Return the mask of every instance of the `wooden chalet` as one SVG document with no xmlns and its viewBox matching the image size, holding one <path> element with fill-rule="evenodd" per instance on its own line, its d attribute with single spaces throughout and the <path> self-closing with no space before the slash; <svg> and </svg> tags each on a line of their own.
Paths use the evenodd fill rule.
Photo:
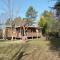
<svg viewBox="0 0 60 60">
<path fill-rule="evenodd" d="M 25 27 L 25 32 L 23 28 L 24 27 L 17 27 L 12 31 L 11 27 L 7 27 L 6 30 L 6 36 L 7 38 L 11 38 L 13 34 L 14 39 L 15 38 L 22 38 L 23 36 L 27 36 L 29 38 L 40 37 L 41 35 L 40 36 L 41 32 L 40 34 L 40 28 L 36 27 L 31 27 L 27 26 L 29 27 Z M 37 35 L 38 33 L 38 37 Z"/>
<path fill-rule="evenodd" d="M 16 24 L 15 25 L 13 29 L 12 30 L 12 26 L 11 25 L 7 25 L 6 28 L 6 38 L 11 39 L 13 35 L 13 38 L 21 39 L 23 36 L 27 36 L 27 38 L 36 38 L 41 36 L 41 28 L 34 26 L 29 26 L 24 24 L 26 24 L 26 20 L 21 20 L 18 19 L 14 20 Z"/>
</svg>

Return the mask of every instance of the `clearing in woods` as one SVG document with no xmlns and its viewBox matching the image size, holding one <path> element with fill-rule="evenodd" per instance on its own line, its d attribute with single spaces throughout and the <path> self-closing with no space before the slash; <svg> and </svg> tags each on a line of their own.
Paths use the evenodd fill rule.
<svg viewBox="0 0 60 60">
<path fill-rule="evenodd" d="M 29 40 L 28 42 L 20 41 L 22 40 L 8 41 L 2 41 L 1 39 L 0 44 L 0 60 L 60 60 L 60 59 L 57 52 L 52 52 L 54 51 L 50 50 L 50 41 L 48 41 L 37 39 L 39 40 L 35 39 L 33 40 Z"/>
</svg>

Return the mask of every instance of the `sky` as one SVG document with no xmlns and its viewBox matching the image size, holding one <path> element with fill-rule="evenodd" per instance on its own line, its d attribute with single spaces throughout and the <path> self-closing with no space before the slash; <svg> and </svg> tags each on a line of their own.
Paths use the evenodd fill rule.
<svg viewBox="0 0 60 60">
<path fill-rule="evenodd" d="M 50 7 L 54 5 L 55 2 L 54 2 L 47 0 L 18 0 L 20 1 L 16 0 L 16 3 L 18 3 L 20 8 L 19 10 L 20 10 L 18 15 L 22 17 L 25 17 L 25 14 L 29 6 L 33 6 L 34 9 L 38 12 L 38 16 L 40 16 L 43 12 L 45 10 L 51 10 L 51 8 Z"/>
<path fill-rule="evenodd" d="M 38 12 L 37 14 L 38 14 L 38 17 L 40 17 L 41 15 L 44 12 L 44 10 L 47 10 L 50 11 L 52 9 L 50 8 L 52 6 L 55 4 L 55 2 L 49 0 L 10 0 L 11 2 L 13 2 L 11 3 L 11 6 L 13 8 L 13 15 L 14 17 L 18 17 L 18 16 L 22 18 L 25 18 L 25 14 L 29 6 L 33 6 L 34 9 Z M 7 18 L 7 16 L 8 14 L 7 14 L 8 6 L 10 5 L 8 4 L 7 0 L 0 0 L 0 18 L 3 18 L 3 17 Z M 12 3 L 13 3 L 13 4 Z"/>
</svg>

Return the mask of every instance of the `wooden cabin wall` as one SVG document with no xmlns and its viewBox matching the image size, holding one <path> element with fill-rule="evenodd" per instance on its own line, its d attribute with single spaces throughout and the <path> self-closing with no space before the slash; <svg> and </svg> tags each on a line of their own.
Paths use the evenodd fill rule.
<svg viewBox="0 0 60 60">
<path fill-rule="evenodd" d="M 21 38 L 22 37 L 21 32 L 21 28 L 17 28 L 16 31 L 16 38 Z"/>
<path fill-rule="evenodd" d="M 11 37 L 12 33 L 12 29 L 10 28 L 6 28 L 6 37 Z"/>
<path fill-rule="evenodd" d="M 10 28 L 6 28 L 6 37 L 9 38 L 7 37 L 12 37 L 12 34 L 13 36 L 13 37 L 18 38 L 22 38 L 23 34 L 22 36 L 23 29 L 21 28 L 15 28 L 17 29 L 13 30 L 13 34 L 12 33 L 12 29 Z M 36 29 L 38 28 L 28 28 L 25 33 L 26 33 L 27 37 L 33 37 L 31 36 L 36 37 L 37 37 L 37 34 Z M 38 29 L 38 37 L 40 37 L 40 29 Z"/>
<path fill-rule="evenodd" d="M 11 38 L 13 34 L 13 37 L 16 37 L 16 31 L 14 29 L 13 32 L 11 28 L 6 28 L 5 35 L 6 33 L 6 38 Z"/>
<path fill-rule="evenodd" d="M 28 29 L 27 33 L 27 37 L 37 37 L 37 34 L 36 29 L 38 30 L 38 37 L 40 37 L 40 29 L 39 29 L 35 28 L 31 28 L 29 29 Z"/>
</svg>

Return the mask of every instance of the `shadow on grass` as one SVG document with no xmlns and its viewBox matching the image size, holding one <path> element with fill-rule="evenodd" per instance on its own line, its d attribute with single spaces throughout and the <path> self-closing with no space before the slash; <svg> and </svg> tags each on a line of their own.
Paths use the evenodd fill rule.
<svg viewBox="0 0 60 60">
<path fill-rule="evenodd" d="M 29 54 L 24 54 L 26 50 L 26 49 L 28 46 L 28 44 L 23 44 L 16 53 L 12 58 L 11 60 L 21 60 L 22 57 L 26 55 L 27 55 Z"/>
<path fill-rule="evenodd" d="M 51 50 L 60 51 L 60 38 L 51 38 L 50 40 L 49 38 L 50 44 L 50 48 Z"/>
</svg>

